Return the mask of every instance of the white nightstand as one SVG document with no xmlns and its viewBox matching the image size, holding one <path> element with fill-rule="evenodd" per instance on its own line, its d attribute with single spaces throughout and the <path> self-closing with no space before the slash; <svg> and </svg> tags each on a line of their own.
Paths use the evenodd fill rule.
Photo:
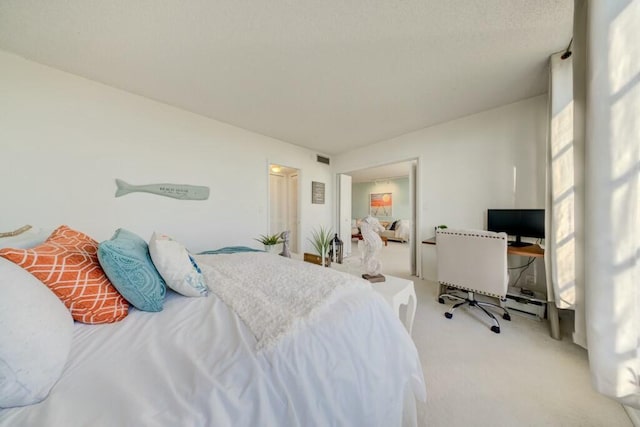
<svg viewBox="0 0 640 427">
<path fill-rule="evenodd" d="M 372 283 L 373 289 L 382 295 L 392 308 L 396 315 L 400 316 L 400 306 L 406 304 L 407 308 L 404 324 L 410 336 L 412 331 L 412 327 L 415 315 L 417 300 L 413 281 L 385 274 L 386 282 Z"/>
<path fill-rule="evenodd" d="M 400 317 L 400 306 L 406 304 L 407 308 L 404 323 L 405 327 L 411 336 L 412 327 L 415 315 L 417 300 L 413 281 L 389 275 L 384 274 L 386 279 L 385 282 L 372 283 L 372 288 L 384 297 L 398 317 Z M 348 263 L 342 264 L 332 263 L 331 268 L 344 272 L 360 276 L 361 274 L 359 266 L 351 265 Z"/>
</svg>

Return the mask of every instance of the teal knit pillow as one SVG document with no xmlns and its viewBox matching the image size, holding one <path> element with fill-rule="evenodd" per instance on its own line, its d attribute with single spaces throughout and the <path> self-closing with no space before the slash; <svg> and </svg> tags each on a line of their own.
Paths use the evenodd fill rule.
<svg viewBox="0 0 640 427">
<path fill-rule="evenodd" d="M 110 240 L 101 242 L 98 247 L 98 258 L 105 273 L 114 286 L 127 301 L 139 310 L 155 312 L 162 310 L 166 289 L 166 284 L 156 269 L 151 259 L 147 243 L 139 236 L 124 229 L 118 229 Z"/>
</svg>

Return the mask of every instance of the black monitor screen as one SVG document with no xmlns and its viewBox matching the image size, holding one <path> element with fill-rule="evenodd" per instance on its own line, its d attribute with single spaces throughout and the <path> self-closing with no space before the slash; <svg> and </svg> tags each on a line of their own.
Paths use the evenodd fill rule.
<svg viewBox="0 0 640 427">
<path fill-rule="evenodd" d="M 504 232 L 511 236 L 516 236 L 516 241 L 515 245 L 521 245 L 521 237 L 540 238 L 545 238 L 545 213 L 544 209 L 489 209 L 487 217 L 487 230 L 497 232 Z"/>
</svg>

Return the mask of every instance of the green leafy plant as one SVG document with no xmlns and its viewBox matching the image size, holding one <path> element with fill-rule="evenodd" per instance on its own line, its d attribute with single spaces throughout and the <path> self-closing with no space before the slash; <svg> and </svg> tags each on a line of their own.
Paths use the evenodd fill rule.
<svg viewBox="0 0 640 427">
<path fill-rule="evenodd" d="M 282 243 L 281 236 L 280 232 L 279 234 L 267 235 L 260 235 L 259 238 L 258 238 L 253 239 L 261 243 L 266 246 L 270 246 Z"/>
<path fill-rule="evenodd" d="M 312 236 L 309 240 L 312 244 L 317 253 L 322 257 L 326 256 L 330 245 L 332 232 L 330 228 L 326 229 L 322 226 L 320 226 L 319 230 L 312 230 Z"/>
</svg>

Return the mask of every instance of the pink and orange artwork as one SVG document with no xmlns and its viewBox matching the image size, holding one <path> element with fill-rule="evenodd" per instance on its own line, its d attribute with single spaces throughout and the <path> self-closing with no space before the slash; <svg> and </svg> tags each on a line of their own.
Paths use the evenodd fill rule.
<svg viewBox="0 0 640 427">
<path fill-rule="evenodd" d="M 377 217 L 392 217 L 392 193 L 370 193 L 370 215 Z"/>
</svg>

